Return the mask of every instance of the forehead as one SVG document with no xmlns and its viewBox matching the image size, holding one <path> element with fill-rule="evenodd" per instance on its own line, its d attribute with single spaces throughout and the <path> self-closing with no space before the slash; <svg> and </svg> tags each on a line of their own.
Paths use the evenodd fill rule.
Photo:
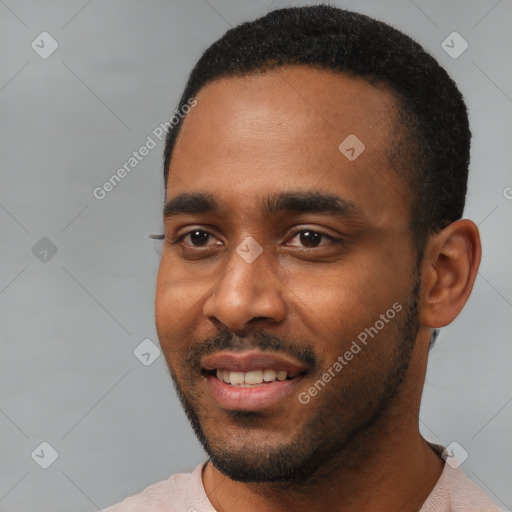
<svg viewBox="0 0 512 512">
<path fill-rule="evenodd" d="M 321 189 L 338 192 L 354 203 L 372 203 L 375 210 L 390 202 L 398 209 L 397 200 L 407 203 L 408 199 L 404 187 L 389 168 L 388 157 L 393 138 L 396 103 L 394 96 L 383 85 L 372 85 L 363 79 L 305 66 L 286 66 L 262 73 L 218 79 L 201 89 L 196 97 L 197 104 L 183 121 L 170 164 L 167 194 L 168 198 L 184 192 L 207 192 L 225 200 L 237 194 L 246 198 L 259 197 L 280 191 Z"/>
</svg>

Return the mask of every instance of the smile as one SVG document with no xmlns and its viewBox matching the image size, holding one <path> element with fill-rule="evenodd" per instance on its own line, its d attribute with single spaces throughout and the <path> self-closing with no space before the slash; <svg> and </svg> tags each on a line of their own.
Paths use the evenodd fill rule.
<svg viewBox="0 0 512 512">
<path fill-rule="evenodd" d="M 223 409 L 253 411 L 267 409 L 277 405 L 297 393 L 297 386 L 304 376 L 306 369 L 297 359 L 281 354 L 273 354 L 256 351 L 244 352 L 246 353 L 222 352 L 205 358 L 202 363 L 203 369 L 203 375 L 206 379 L 207 387 L 213 401 Z"/>
<path fill-rule="evenodd" d="M 276 380 L 281 381 L 294 378 L 297 374 L 289 375 L 286 370 L 260 369 L 246 372 L 232 371 L 225 369 L 216 369 L 216 378 L 221 381 L 232 386 L 249 387 L 256 386 L 276 381 Z"/>
</svg>

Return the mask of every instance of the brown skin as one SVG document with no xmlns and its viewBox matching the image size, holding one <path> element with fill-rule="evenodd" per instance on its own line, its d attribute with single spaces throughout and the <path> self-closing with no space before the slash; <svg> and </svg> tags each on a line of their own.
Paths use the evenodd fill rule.
<svg viewBox="0 0 512 512">
<path fill-rule="evenodd" d="M 415 279 L 416 252 L 409 227 L 411 215 L 411 194 L 389 166 L 386 152 L 392 138 L 395 100 L 385 87 L 332 72 L 290 65 L 262 75 L 220 79 L 204 87 L 197 96 L 198 104 L 185 119 L 171 160 L 167 200 L 181 193 L 204 192 L 214 195 L 221 209 L 217 214 L 184 214 L 164 220 L 166 236 L 156 289 L 156 323 L 160 342 L 170 369 L 200 417 L 205 434 L 213 446 L 237 450 L 257 457 L 281 443 L 299 442 L 309 419 L 332 414 L 332 396 L 341 397 L 344 389 L 370 393 L 361 382 L 379 385 L 379 375 L 392 364 L 393 325 L 388 326 L 307 406 L 295 399 L 257 418 L 252 427 L 230 416 L 210 399 L 203 376 L 184 370 L 183 360 L 191 346 L 217 334 L 222 327 L 238 333 L 257 328 L 289 340 L 310 340 L 318 360 L 318 371 L 305 376 L 299 387 L 304 392 L 347 350 L 352 340 L 396 302 L 407 302 Z M 398 396 L 368 428 L 359 431 L 322 475 L 305 485 L 235 482 L 209 463 L 202 474 L 207 496 L 217 511 L 344 510 L 414 511 L 420 508 L 441 474 L 443 463 L 419 434 L 418 417 L 432 328 L 447 325 L 459 314 L 471 291 L 480 259 L 480 242 L 476 225 L 462 219 L 430 237 L 425 249 L 418 312 L 420 323 L 407 372 Z M 344 219 L 315 213 L 262 215 L 261 200 L 271 193 L 313 190 L 335 194 L 359 206 L 362 216 Z M 317 248 L 305 249 L 296 233 L 300 227 L 343 238 L 343 245 L 325 240 Z M 352 132 L 366 144 L 366 150 L 352 163 L 338 151 L 339 143 Z M 364 417 L 363 403 L 342 402 L 337 425 L 345 426 Z M 262 255 L 249 265 L 234 250 L 249 235 L 263 247 Z M 175 245 L 170 242 L 193 229 L 203 229 L 212 234 L 208 250 L 193 248 L 190 237 Z M 328 429 L 329 423 L 319 421 L 318 429 Z"/>
</svg>

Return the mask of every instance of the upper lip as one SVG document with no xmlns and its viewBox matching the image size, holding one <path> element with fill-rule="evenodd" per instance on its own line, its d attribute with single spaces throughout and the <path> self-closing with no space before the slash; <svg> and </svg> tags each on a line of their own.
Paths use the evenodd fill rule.
<svg viewBox="0 0 512 512">
<path fill-rule="evenodd" d="M 300 373 L 306 370 L 305 366 L 294 357 L 280 353 L 268 353 L 255 350 L 250 351 L 240 352 L 223 351 L 205 357 L 202 361 L 202 367 L 208 371 L 219 369 L 244 372 L 262 369 L 272 369 L 276 371 L 286 371 L 291 374 L 295 374 Z"/>
</svg>

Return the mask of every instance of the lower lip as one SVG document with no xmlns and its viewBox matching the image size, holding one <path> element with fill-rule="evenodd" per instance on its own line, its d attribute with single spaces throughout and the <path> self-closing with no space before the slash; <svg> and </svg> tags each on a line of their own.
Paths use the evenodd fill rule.
<svg viewBox="0 0 512 512">
<path fill-rule="evenodd" d="M 255 411 L 267 409 L 277 404 L 284 399 L 294 394 L 298 382 L 302 380 L 302 375 L 289 380 L 279 381 L 278 380 L 251 387 L 240 387 L 227 384 L 212 375 L 207 375 L 206 379 L 209 390 L 215 400 L 222 408 L 230 410 L 247 411 Z"/>
</svg>

